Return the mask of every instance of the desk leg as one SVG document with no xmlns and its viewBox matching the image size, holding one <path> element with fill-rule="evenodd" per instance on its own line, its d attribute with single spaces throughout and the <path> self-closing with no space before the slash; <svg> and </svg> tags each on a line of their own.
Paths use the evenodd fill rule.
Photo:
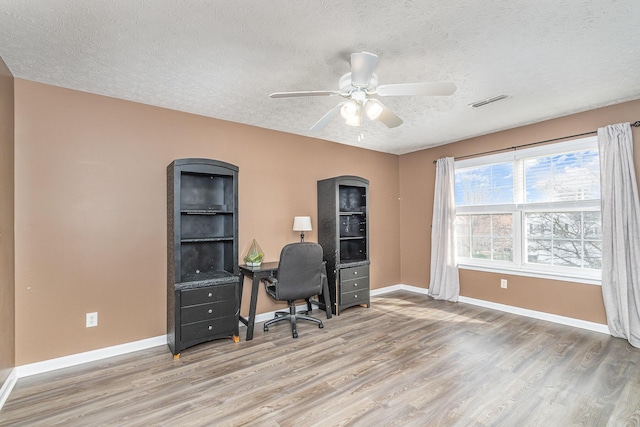
<svg viewBox="0 0 640 427">
<path fill-rule="evenodd" d="M 252 279 L 252 283 L 251 298 L 250 303 L 249 314 L 247 326 L 247 331 L 246 340 L 248 341 L 253 339 L 254 325 L 255 321 L 257 301 L 259 286 L 260 278 L 254 276 Z"/>
</svg>

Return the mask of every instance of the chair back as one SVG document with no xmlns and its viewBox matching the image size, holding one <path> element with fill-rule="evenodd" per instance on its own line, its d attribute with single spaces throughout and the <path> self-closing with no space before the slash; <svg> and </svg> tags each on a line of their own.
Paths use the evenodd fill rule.
<svg viewBox="0 0 640 427">
<path fill-rule="evenodd" d="M 292 300 L 308 298 L 322 293 L 323 250 L 319 244 L 311 242 L 299 242 L 285 245 L 281 252 L 277 276 L 278 282 L 276 289 L 276 298 L 279 300 Z"/>
</svg>

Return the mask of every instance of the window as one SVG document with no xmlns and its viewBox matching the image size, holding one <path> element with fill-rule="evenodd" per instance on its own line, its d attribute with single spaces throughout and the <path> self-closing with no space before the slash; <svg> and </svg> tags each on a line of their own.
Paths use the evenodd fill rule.
<svg viewBox="0 0 640 427">
<path fill-rule="evenodd" d="M 600 276 L 602 244 L 601 231 L 599 161 L 596 137 L 577 140 L 465 160 L 457 161 L 455 173 L 457 253 L 458 261 L 462 266 L 479 267 L 499 271 L 564 278 L 582 279 L 593 284 Z"/>
</svg>

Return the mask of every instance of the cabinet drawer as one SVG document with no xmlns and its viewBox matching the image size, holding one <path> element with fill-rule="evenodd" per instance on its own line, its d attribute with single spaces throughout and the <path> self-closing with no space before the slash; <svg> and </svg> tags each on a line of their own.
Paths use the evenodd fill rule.
<svg viewBox="0 0 640 427">
<path fill-rule="evenodd" d="M 235 301 L 236 297 L 236 284 L 220 284 L 222 285 L 217 285 L 185 290 L 181 291 L 181 306 L 183 307 L 217 301 Z"/>
<path fill-rule="evenodd" d="M 368 264 L 363 266 L 346 268 L 340 270 L 340 282 L 347 280 L 355 279 L 363 277 L 369 277 L 369 268 Z"/>
<path fill-rule="evenodd" d="M 181 328 L 181 340 L 184 342 L 199 339 L 226 333 L 230 336 L 234 335 L 237 330 L 238 324 L 238 316 L 230 316 L 210 321 L 204 321 L 187 324 L 183 324 Z"/>
<path fill-rule="evenodd" d="M 352 292 L 356 291 L 369 290 L 369 277 L 361 277 L 361 278 L 350 280 L 345 280 L 340 283 L 341 293 L 345 293 Z"/>
<path fill-rule="evenodd" d="M 349 305 L 369 303 L 369 289 L 365 289 L 361 291 L 342 293 L 341 298 L 340 305 Z"/>
<path fill-rule="evenodd" d="M 237 310 L 235 301 L 223 301 L 217 302 L 189 306 L 181 309 L 181 322 L 184 324 L 207 320 L 211 320 L 235 315 Z"/>
</svg>

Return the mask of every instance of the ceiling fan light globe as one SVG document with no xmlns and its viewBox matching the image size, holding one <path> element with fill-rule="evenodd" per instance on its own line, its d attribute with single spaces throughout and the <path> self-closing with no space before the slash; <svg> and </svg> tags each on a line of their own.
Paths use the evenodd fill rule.
<svg viewBox="0 0 640 427">
<path fill-rule="evenodd" d="M 341 108 L 340 113 L 345 120 L 349 120 L 358 115 L 358 104 L 353 101 L 349 101 L 344 103 L 344 104 Z"/>
<path fill-rule="evenodd" d="M 368 99 L 364 106 L 365 112 L 367 116 L 370 120 L 375 120 L 379 117 L 383 110 L 383 106 L 377 101 L 373 99 Z"/>
<path fill-rule="evenodd" d="M 361 122 L 360 115 L 358 114 L 356 114 L 353 116 L 345 119 L 345 124 L 356 127 L 360 126 Z"/>
</svg>

